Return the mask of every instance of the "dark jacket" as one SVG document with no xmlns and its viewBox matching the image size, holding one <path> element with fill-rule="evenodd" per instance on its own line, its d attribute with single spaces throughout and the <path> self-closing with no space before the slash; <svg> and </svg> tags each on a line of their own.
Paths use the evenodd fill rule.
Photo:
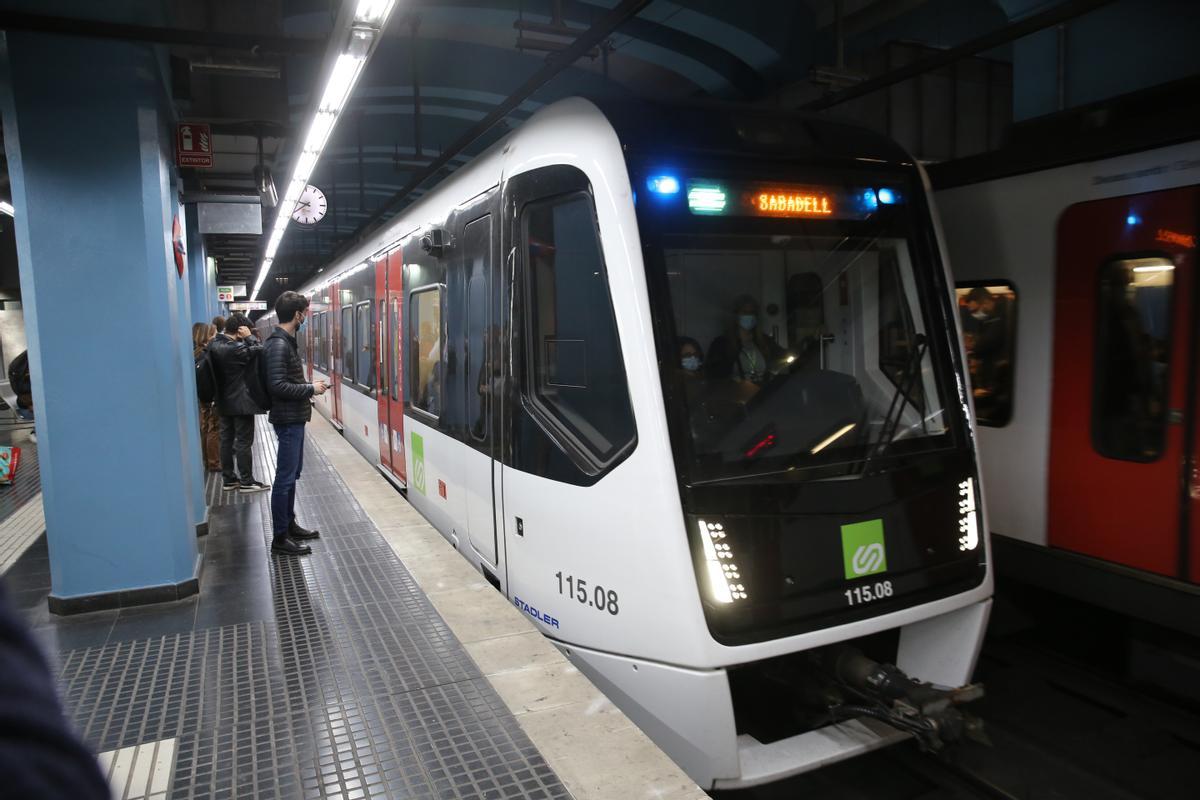
<svg viewBox="0 0 1200 800">
<path fill-rule="evenodd" d="M 218 413 L 222 416 L 256 415 L 264 412 L 252 399 L 246 383 L 246 369 L 256 354 L 260 355 L 264 347 L 253 340 L 240 341 L 222 334 L 214 338 L 207 347 L 216 373 L 218 388 L 216 403 Z"/>
<path fill-rule="evenodd" d="M 108 800 L 112 796 L 95 757 L 73 731 L 64 714 L 58 698 L 52 673 L 28 628 L 0 589 L 0 740 L 0 772 L 3 776 L 2 796 L 25 798 L 70 798 Z"/>
<path fill-rule="evenodd" d="M 268 419 L 274 425 L 301 424 L 308 422 L 311 417 L 311 405 L 309 400 L 314 394 L 314 386 L 306 381 L 295 338 L 277 325 L 265 345 L 267 389 L 273 400 Z"/>
</svg>

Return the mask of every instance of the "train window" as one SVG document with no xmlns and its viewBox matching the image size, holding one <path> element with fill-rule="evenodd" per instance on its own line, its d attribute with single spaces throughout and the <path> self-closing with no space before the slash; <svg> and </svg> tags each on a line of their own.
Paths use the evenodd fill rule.
<svg viewBox="0 0 1200 800">
<path fill-rule="evenodd" d="M 1011 418 L 1014 382 L 1017 294 L 1014 285 L 1004 280 L 961 282 L 956 287 L 957 302 L 961 319 L 977 422 L 981 425 L 995 427 L 1007 425 Z"/>
<path fill-rule="evenodd" d="M 343 379 L 350 382 L 354 382 L 356 373 L 356 364 L 354 344 L 353 306 L 346 306 L 340 309 L 341 321 L 340 333 L 341 351 L 341 370 Z"/>
<path fill-rule="evenodd" d="M 328 371 L 329 334 L 328 317 L 328 312 L 322 312 L 319 317 L 318 329 L 320 333 L 320 343 L 317 354 L 317 363 L 322 370 Z"/>
<path fill-rule="evenodd" d="M 401 304 L 399 299 L 394 299 L 392 303 L 391 324 L 390 329 L 392 338 L 389 349 L 391 356 L 391 400 L 399 401 L 400 362 L 402 354 L 401 315 Z"/>
<path fill-rule="evenodd" d="M 588 193 L 580 192 L 526 205 L 522 218 L 530 324 L 528 332 L 529 393 L 535 407 L 544 412 L 573 446 L 580 447 L 598 467 L 610 463 L 636 436 L 620 346 L 592 204 Z"/>
<path fill-rule="evenodd" d="M 374 322 L 373 315 L 373 306 L 371 302 L 365 301 L 355 305 L 355 318 L 356 332 L 355 341 L 356 363 L 355 374 L 357 383 L 368 388 L 373 388 L 375 381 L 375 362 L 372 332 Z"/>
<path fill-rule="evenodd" d="M 492 338 L 488 317 L 490 308 L 487 277 L 490 269 L 491 217 L 485 216 L 468 224 L 464 229 L 463 248 L 467 279 L 467 301 L 466 396 L 467 422 L 472 438 L 482 442 L 487 436 L 486 416 L 487 398 L 493 396 L 499 385 L 499 374 L 493 367 L 491 352 Z M 498 329 L 494 335 L 498 338 Z"/>
<path fill-rule="evenodd" d="M 1093 445 L 1097 452 L 1109 458 L 1144 462 L 1153 461 L 1161 455 L 1165 444 L 1171 311 L 1174 282 L 1174 263 L 1166 257 L 1114 259 L 1104 264 L 1099 271 L 1099 296 L 1095 342 L 1095 370 L 1091 432 Z"/>
<path fill-rule="evenodd" d="M 330 317 L 331 312 L 327 311 L 322 313 L 322 334 L 323 338 L 322 359 L 326 372 L 332 372 L 333 356 L 333 324 Z"/>
<path fill-rule="evenodd" d="M 412 397 L 412 406 L 436 417 L 440 417 L 443 373 L 443 352 L 442 319 L 443 287 L 439 285 L 426 288 L 413 292 L 410 307 L 410 340 L 414 349 L 413 360 L 416 364 Z"/>
<path fill-rule="evenodd" d="M 910 366 L 921 348 L 911 309 L 916 306 L 915 287 L 910 296 L 906 289 L 895 250 L 882 250 L 879 255 L 878 290 L 878 308 L 879 368 L 897 389 L 905 392 L 908 402 L 923 413 L 926 405 L 922 382 L 906 378 L 912 370 Z"/>
</svg>

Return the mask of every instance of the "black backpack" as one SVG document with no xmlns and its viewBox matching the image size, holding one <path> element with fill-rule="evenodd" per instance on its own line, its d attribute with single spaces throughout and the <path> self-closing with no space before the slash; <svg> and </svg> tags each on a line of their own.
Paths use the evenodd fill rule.
<svg viewBox="0 0 1200 800">
<path fill-rule="evenodd" d="M 244 376 L 250 398 L 263 412 L 270 411 L 272 404 L 270 395 L 267 389 L 265 347 L 253 354 L 245 369 Z"/>
<path fill-rule="evenodd" d="M 206 346 L 195 359 L 197 396 L 201 403 L 207 405 L 215 402 L 218 389 L 217 380 L 209 351 Z"/>
</svg>

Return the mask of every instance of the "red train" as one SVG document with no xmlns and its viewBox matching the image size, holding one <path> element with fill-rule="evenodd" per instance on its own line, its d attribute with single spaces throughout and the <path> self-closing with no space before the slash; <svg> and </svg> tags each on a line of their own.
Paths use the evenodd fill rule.
<svg viewBox="0 0 1200 800">
<path fill-rule="evenodd" d="M 1200 142 L 1192 142 L 984 180 L 933 170 L 943 186 L 936 195 L 958 289 L 979 425 L 978 436 L 998 571 L 1019 579 L 1180 630 L 1200 632 L 1200 474 L 1197 470 L 1198 357 L 1200 310 L 1195 257 L 1200 204 Z"/>
</svg>

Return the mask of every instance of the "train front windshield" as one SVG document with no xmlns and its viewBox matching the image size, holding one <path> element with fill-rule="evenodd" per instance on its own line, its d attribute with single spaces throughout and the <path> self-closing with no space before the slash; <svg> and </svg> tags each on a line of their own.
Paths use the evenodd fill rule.
<svg viewBox="0 0 1200 800">
<path fill-rule="evenodd" d="M 863 188 L 841 192 L 858 200 L 848 219 L 790 218 L 749 219 L 759 230 L 732 230 L 728 220 L 692 216 L 686 231 L 673 231 L 668 223 L 655 244 L 655 258 L 665 271 L 673 324 L 674 352 L 663 353 L 669 392 L 686 407 L 692 484 L 793 472 L 798 479 L 858 476 L 876 465 L 948 445 L 947 397 L 953 397 L 953 384 L 945 386 L 947 371 L 935 369 L 932 336 L 945 334 L 929 316 L 927 287 L 920 281 L 903 213 L 879 213 L 878 203 L 863 209 Z"/>
<path fill-rule="evenodd" d="M 659 353 L 684 507 L 710 626 L 722 641 L 734 643 L 846 621 L 963 590 L 983 579 L 975 527 L 975 467 L 968 432 L 950 296 L 918 182 L 892 176 L 889 189 L 867 183 L 763 184 L 750 179 L 680 180 L 638 202 L 639 223 L 658 324 Z M 865 530 L 879 537 L 881 563 L 859 573 L 850 543 Z M 735 579 L 713 578 L 711 561 Z"/>
</svg>

